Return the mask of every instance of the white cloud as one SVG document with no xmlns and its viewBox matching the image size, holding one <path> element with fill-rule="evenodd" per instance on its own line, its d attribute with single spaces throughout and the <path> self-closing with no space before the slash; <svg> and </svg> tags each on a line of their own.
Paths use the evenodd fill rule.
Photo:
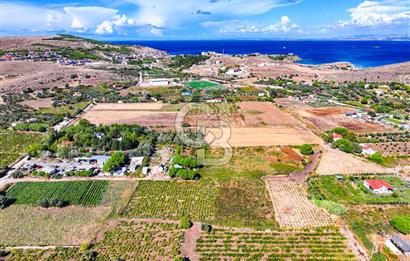
<svg viewBox="0 0 410 261">
<path fill-rule="evenodd" d="M 3 29 L 17 31 L 29 31 L 33 32 L 40 31 L 48 31 L 71 30 L 84 32 L 94 28 L 99 24 L 106 20 L 113 19 L 118 11 L 114 9 L 94 6 L 84 7 L 66 7 L 62 9 L 56 9 L 45 7 L 41 7 L 19 3 L 2 3 L 1 6 L 2 10 L 1 23 Z"/>
<path fill-rule="evenodd" d="M 291 21 L 291 19 L 287 16 L 282 16 L 279 22 L 266 25 L 252 23 L 245 21 L 236 20 L 220 21 L 210 21 L 202 22 L 201 26 L 205 28 L 217 28 L 220 34 L 234 34 L 236 33 L 243 34 L 262 33 L 260 34 L 283 33 L 291 33 L 289 32 L 297 33 L 301 33 L 302 31 L 300 26 Z"/>
<path fill-rule="evenodd" d="M 60 10 L 56 10 L 47 8 L 43 8 L 31 5 L 14 3 L 8 3 L 2 1 L 1 4 L 2 13 L 1 18 L 2 29 L 19 31 L 23 30 L 34 31 L 61 30 L 70 26 L 69 16 L 64 12 Z"/>
<path fill-rule="evenodd" d="M 144 25 L 148 24 L 157 27 L 176 27 L 184 23 L 189 22 L 200 21 L 205 19 L 209 19 L 209 16 L 231 18 L 263 14 L 276 7 L 294 4 L 301 2 L 301 0 L 260 0 L 256 1 L 242 0 L 210 0 L 206 1 L 202 0 L 185 0 L 180 3 L 176 3 L 175 0 L 127 0 L 127 2 L 133 3 L 139 6 L 139 11 L 137 12 L 135 20 L 137 24 Z"/>
<path fill-rule="evenodd" d="M 107 19 L 112 19 L 118 12 L 118 10 L 95 6 L 90 7 L 65 7 L 64 10 L 72 19 L 71 23 L 71 27 L 75 29 L 87 30 L 91 28 L 94 28 L 101 23 Z"/>
<path fill-rule="evenodd" d="M 351 16 L 351 20 L 347 21 L 339 21 L 337 24 L 338 27 L 372 27 L 406 23 L 409 24 L 410 20 L 410 0 L 387 0 L 383 1 L 364 1 L 356 7 L 347 10 Z"/>
</svg>

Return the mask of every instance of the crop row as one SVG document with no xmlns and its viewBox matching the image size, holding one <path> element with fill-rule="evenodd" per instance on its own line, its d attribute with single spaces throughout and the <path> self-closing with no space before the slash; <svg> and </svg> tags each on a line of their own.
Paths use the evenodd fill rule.
<svg viewBox="0 0 410 261">
<path fill-rule="evenodd" d="M 58 199 L 72 205 L 98 205 L 100 202 L 107 188 L 108 181 L 103 181 L 98 180 L 94 181 L 73 181 L 51 182 L 19 182 L 12 186 L 7 192 L 7 196 L 14 204 L 33 205 L 38 204 L 41 200 L 46 199 L 50 200 Z"/>
<path fill-rule="evenodd" d="M 209 233 L 202 233 L 201 237 L 197 241 L 196 251 L 199 253 L 201 260 L 246 260 L 250 259 L 254 260 L 258 259 L 269 260 L 282 260 L 290 258 L 298 260 L 309 260 L 313 259 L 320 260 L 351 260 L 355 258 L 352 253 L 347 247 L 346 240 L 337 229 L 331 230 L 319 231 L 312 229 L 310 232 L 306 231 L 289 231 L 291 232 L 269 231 L 247 232 L 233 229 L 217 229 Z"/>
</svg>

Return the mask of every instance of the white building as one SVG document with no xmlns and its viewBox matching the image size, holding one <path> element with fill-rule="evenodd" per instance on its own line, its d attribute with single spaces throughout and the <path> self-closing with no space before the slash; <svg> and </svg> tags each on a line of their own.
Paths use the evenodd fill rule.
<svg viewBox="0 0 410 261">
<path fill-rule="evenodd" d="M 383 194 L 392 193 L 393 189 L 393 187 L 385 181 L 383 180 L 379 180 L 373 179 L 375 180 L 365 180 L 363 181 L 363 185 L 372 192 L 376 194 Z"/>
</svg>

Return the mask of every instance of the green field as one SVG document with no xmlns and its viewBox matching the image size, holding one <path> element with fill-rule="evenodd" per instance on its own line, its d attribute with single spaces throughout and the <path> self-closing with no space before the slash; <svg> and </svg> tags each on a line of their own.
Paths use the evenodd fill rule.
<svg viewBox="0 0 410 261">
<path fill-rule="evenodd" d="M 356 182 L 348 180 L 339 181 L 333 176 L 328 176 L 324 177 L 316 177 L 309 180 L 309 192 L 311 197 L 328 200 L 344 204 L 410 204 L 410 190 L 400 178 L 393 176 L 377 176 L 374 178 L 386 181 L 395 188 L 393 194 L 385 195 L 378 195 L 371 192 L 366 188 L 364 187 L 362 179 Z"/>
<path fill-rule="evenodd" d="M 211 184 L 207 184 L 195 182 L 179 182 L 157 181 L 141 181 L 131 198 L 128 204 L 123 210 L 121 214 L 127 216 L 145 218 L 149 217 L 162 218 L 179 219 L 185 216 L 192 218 L 194 220 L 210 220 L 213 216 L 213 205 L 216 194 L 216 190 Z"/>
<path fill-rule="evenodd" d="M 34 144 L 40 143 L 44 136 L 42 134 L 34 133 L 22 133 L 14 131 L 0 131 L 0 169 L 5 167 L 12 163 L 25 154 L 29 145 Z"/>
<path fill-rule="evenodd" d="M 6 193 L 7 197 L 11 200 L 13 204 L 26 205 L 37 205 L 41 200 L 46 199 L 50 201 L 54 199 L 59 199 L 71 205 L 81 205 L 85 206 L 94 205 L 98 205 L 101 201 L 109 183 L 108 181 L 65 181 L 61 182 L 19 182 L 12 186 Z"/>
<path fill-rule="evenodd" d="M 197 89 L 202 89 L 211 88 L 219 86 L 219 84 L 213 82 L 205 81 L 193 81 L 189 82 L 184 83 L 192 88 Z"/>
<path fill-rule="evenodd" d="M 301 260 L 355 260 L 355 256 L 352 253 L 346 246 L 345 239 L 336 228 L 331 228 L 327 229 L 309 229 L 289 231 L 241 231 L 233 229 L 215 229 L 210 233 L 202 233 L 201 237 L 197 242 L 196 250 L 200 256 L 200 260 Z"/>
</svg>

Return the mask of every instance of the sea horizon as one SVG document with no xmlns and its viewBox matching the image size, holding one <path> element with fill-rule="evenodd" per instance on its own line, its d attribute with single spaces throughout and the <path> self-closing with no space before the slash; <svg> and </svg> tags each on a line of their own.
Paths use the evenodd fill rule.
<svg viewBox="0 0 410 261">
<path fill-rule="evenodd" d="M 209 51 L 234 55 L 248 54 L 257 53 L 270 55 L 275 54 L 287 54 L 292 53 L 302 58 L 298 63 L 311 65 L 338 62 L 349 62 L 359 68 L 368 68 L 410 61 L 410 41 L 390 40 L 305 40 L 298 39 L 286 40 L 235 39 L 234 40 L 216 40 L 123 40 L 105 41 L 111 43 L 127 45 L 141 45 L 165 51 L 172 55 L 187 54 L 198 54 Z"/>
</svg>

